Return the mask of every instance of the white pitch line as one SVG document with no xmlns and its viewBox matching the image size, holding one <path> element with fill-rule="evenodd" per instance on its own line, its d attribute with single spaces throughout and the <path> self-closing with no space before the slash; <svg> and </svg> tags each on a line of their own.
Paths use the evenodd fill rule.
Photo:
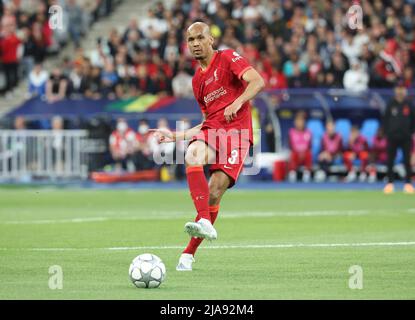
<svg viewBox="0 0 415 320">
<path fill-rule="evenodd" d="M 10 225 L 19 224 L 49 224 L 70 223 L 78 223 L 95 222 L 106 221 L 110 219 L 106 217 L 92 217 L 90 218 L 81 218 L 61 219 L 57 219 L 35 220 L 24 220 L 6 221 L 0 222 L 0 224 L 6 224 Z"/>
<path fill-rule="evenodd" d="M 273 249 L 296 248 L 326 248 L 349 247 L 378 247 L 415 246 L 415 241 L 399 242 L 380 242 L 346 243 L 313 243 L 309 244 L 303 243 L 281 244 L 268 244 L 258 245 L 254 244 L 240 245 L 206 245 L 203 249 L 217 250 L 228 249 Z M 160 250 L 183 249 L 183 245 L 176 245 L 172 246 L 143 246 L 121 247 L 93 248 L 0 248 L 0 251 L 46 251 L 50 252 L 73 251 L 127 251 L 133 250 L 135 251 L 142 250 Z"/>
<path fill-rule="evenodd" d="M 171 213 L 167 212 L 155 212 L 151 213 L 147 216 L 142 216 L 136 217 L 132 216 L 128 217 L 122 216 L 112 216 L 98 217 L 82 218 L 82 217 L 67 219 L 56 219 L 34 220 L 22 220 L 0 221 L 0 224 L 12 225 L 27 224 L 48 224 L 71 223 L 78 223 L 99 222 L 113 220 L 163 220 L 170 219 L 189 218 L 192 213 L 187 214 Z M 242 213 L 238 212 L 230 212 L 228 211 L 221 215 L 221 219 L 228 219 L 250 217 L 285 217 L 331 216 L 335 216 L 364 215 L 369 214 L 370 210 L 323 210 L 321 211 L 284 211 L 280 212 L 264 211 L 258 211 Z"/>
</svg>

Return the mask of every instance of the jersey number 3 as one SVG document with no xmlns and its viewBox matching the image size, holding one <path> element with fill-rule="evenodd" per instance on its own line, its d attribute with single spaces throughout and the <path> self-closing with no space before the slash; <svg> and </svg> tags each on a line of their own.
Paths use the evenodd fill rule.
<svg viewBox="0 0 415 320">
<path fill-rule="evenodd" d="M 235 149 L 233 151 L 232 149 L 231 155 L 228 159 L 228 163 L 233 165 L 234 164 L 236 163 L 238 156 L 238 151 L 239 150 Z"/>
</svg>

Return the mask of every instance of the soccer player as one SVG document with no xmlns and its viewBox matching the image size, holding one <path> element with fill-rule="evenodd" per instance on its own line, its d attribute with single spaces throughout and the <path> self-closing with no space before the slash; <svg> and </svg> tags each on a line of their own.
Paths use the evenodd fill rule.
<svg viewBox="0 0 415 320">
<path fill-rule="evenodd" d="M 372 141 L 372 147 L 370 151 L 369 160 L 370 163 L 369 168 L 369 182 L 375 182 L 377 178 L 377 172 L 376 165 L 379 164 L 387 165 L 387 140 L 383 131 L 382 125 L 380 126 L 377 131 Z"/>
<path fill-rule="evenodd" d="M 195 221 L 186 223 L 185 230 L 191 237 L 190 242 L 181 255 L 176 270 L 181 271 L 191 271 L 195 253 L 203 239 L 213 240 L 217 238 L 217 232 L 213 226 L 218 214 L 221 199 L 226 190 L 234 185 L 243 167 L 244 161 L 253 142 L 252 123 L 251 113 L 249 100 L 255 97 L 265 86 L 264 81 L 257 71 L 250 65 L 246 59 L 233 50 L 217 50 L 213 49 L 214 39 L 207 24 L 200 22 L 196 22 L 187 29 L 186 36 L 188 48 L 195 59 L 200 63 L 192 81 L 194 95 L 203 113 L 203 123 L 187 130 L 173 132 L 163 129 L 156 129 L 155 133 L 160 143 L 184 140 L 190 140 L 185 157 L 187 179 L 190 192 L 197 214 Z M 210 164 L 210 181 L 207 181 L 204 172 L 204 166 Z"/>
<path fill-rule="evenodd" d="M 335 131 L 335 126 L 333 121 L 329 119 L 326 123 L 326 131 L 323 136 L 321 142 L 321 151 L 318 156 L 318 160 L 320 167 L 320 169 L 317 175 L 322 177 L 317 180 L 324 180 L 329 171 L 330 165 L 334 163 L 336 159 L 340 157 L 343 151 L 343 147 L 342 138 L 340 134 Z"/>
<path fill-rule="evenodd" d="M 355 180 L 357 176 L 357 174 L 353 166 L 353 161 L 357 159 L 360 161 L 360 174 L 359 178 L 362 182 L 366 180 L 367 176 L 367 167 L 369 155 L 369 147 L 366 139 L 360 132 L 359 128 L 355 124 L 351 130 L 347 149 L 344 151 L 343 156 L 344 163 L 348 172 L 346 179 L 347 182 L 351 182 Z"/>
<path fill-rule="evenodd" d="M 311 148 L 312 136 L 311 131 L 305 128 L 305 115 L 302 113 L 298 113 L 294 120 L 294 128 L 290 128 L 289 133 L 289 144 L 291 153 L 290 156 L 289 180 L 293 182 L 297 179 L 297 171 L 300 166 L 304 166 L 303 177 L 303 182 L 308 182 L 311 176 L 312 162 L 312 155 Z"/>
</svg>

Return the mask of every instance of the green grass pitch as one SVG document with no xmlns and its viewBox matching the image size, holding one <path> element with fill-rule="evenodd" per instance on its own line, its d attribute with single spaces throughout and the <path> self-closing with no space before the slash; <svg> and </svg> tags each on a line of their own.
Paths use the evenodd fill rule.
<svg viewBox="0 0 415 320">
<path fill-rule="evenodd" d="M 0 299 L 415 299 L 415 198 L 404 194 L 385 196 L 377 191 L 292 191 L 231 190 L 224 196 L 217 224 L 218 241 L 203 244 L 197 254 L 193 273 L 180 273 L 175 271 L 177 260 L 188 238 L 183 229 L 184 224 L 194 217 L 193 205 L 186 190 L 159 191 L 127 190 L 10 189 L 4 188 L 0 190 Z M 146 252 L 154 253 L 162 258 L 167 268 L 167 279 L 159 289 L 137 289 L 128 279 L 128 267 L 133 257 Z M 48 285 L 51 265 L 60 265 L 63 271 L 63 290 L 51 290 Z M 363 289 L 349 289 L 349 268 L 354 265 L 362 266 L 363 273 Z"/>
</svg>

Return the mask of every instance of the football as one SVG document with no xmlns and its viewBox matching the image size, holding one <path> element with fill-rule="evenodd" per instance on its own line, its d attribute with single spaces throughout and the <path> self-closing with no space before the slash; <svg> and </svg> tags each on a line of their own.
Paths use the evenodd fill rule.
<svg viewBox="0 0 415 320">
<path fill-rule="evenodd" d="M 157 256 L 153 254 L 146 253 L 138 256 L 133 260 L 129 268 L 129 273 L 130 279 L 135 286 L 139 288 L 155 288 L 159 287 L 161 283 L 165 280 L 166 276 L 166 269 L 164 264 L 161 259 Z"/>
</svg>

